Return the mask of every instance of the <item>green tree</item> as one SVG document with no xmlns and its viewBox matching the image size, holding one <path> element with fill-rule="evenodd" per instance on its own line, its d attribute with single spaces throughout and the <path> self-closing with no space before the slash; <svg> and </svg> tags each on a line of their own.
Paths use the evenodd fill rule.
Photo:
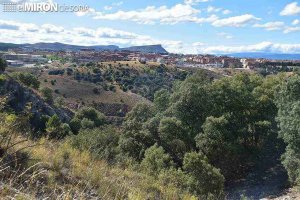
<svg viewBox="0 0 300 200">
<path fill-rule="evenodd" d="M 65 123 L 62 123 L 60 129 L 61 127 L 61 137 L 65 137 L 66 136 L 71 135 L 72 132 L 70 127 L 69 124 Z"/>
<path fill-rule="evenodd" d="M 70 122 L 70 127 L 71 129 L 74 134 L 78 134 L 79 130 L 80 132 L 81 126 L 81 120 L 77 118 L 73 118 Z"/>
<path fill-rule="evenodd" d="M 60 135 L 61 131 L 61 126 L 62 124 L 58 116 L 56 114 L 49 118 L 49 119 L 46 124 L 46 131 L 48 134 L 50 138 L 58 138 L 62 135 Z"/>
<path fill-rule="evenodd" d="M 31 87 L 35 89 L 38 89 L 40 85 L 40 82 L 37 77 L 29 73 L 17 73 L 16 78 L 24 84 L 29 87 Z"/>
<path fill-rule="evenodd" d="M 104 125 L 106 121 L 105 116 L 104 114 L 91 107 L 83 107 L 77 111 L 73 119 L 71 120 L 70 125 L 71 129 L 74 134 L 77 134 L 81 128 L 86 129 L 90 129 Z"/>
<path fill-rule="evenodd" d="M 48 88 L 49 87 L 45 87 L 41 89 L 42 96 L 43 96 L 46 102 L 52 104 L 53 102 L 53 93 L 52 89 Z"/>
<path fill-rule="evenodd" d="M 154 94 L 154 104 L 156 109 L 160 112 L 161 112 L 165 111 L 168 107 L 170 99 L 170 94 L 167 89 L 163 89 L 158 91 Z"/>
<path fill-rule="evenodd" d="M 173 116 L 182 122 L 183 126 L 185 126 L 191 137 L 194 138 L 202 130 L 201 127 L 207 117 L 211 115 L 212 103 L 211 96 L 210 88 L 211 80 L 207 74 L 201 70 L 196 73 L 181 84 L 179 88 L 172 94 L 171 99 L 171 105 L 167 111 L 168 114 Z"/>
<path fill-rule="evenodd" d="M 193 140 L 185 129 L 181 122 L 177 119 L 175 118 L 165 117 L 160 121 L 159 128 L 159 135 L 162 145 L 173 158 L 176 163 L 181 164 L 185 153 L 193 146 Z"/>
<path fill-rule="evenodd" d="M 143 168 L 145 172 L 151 175 L 157 175 L 161 172 L 159 171 L 165 170 L 173 166 L 174 166 L 174 164 L 171 158 L 168 154 L 166 154 L 163 148 L 158 146 L 156 143 L 155 145 L 154 145 L 146 150 L 145 152 L 145 156 L 141 163 L 141 167 Z"/>
<path fill-rule="evenodd" d="M 205 154 L 208 158 L 209 162 L 215 166 L 221 169 L 222 174 L 226 177 L 230 175 L 234 175 L 239 167 L 241 163 L 240 152 L 243 148 L 242 144 L 240 144 L 238 140 L 234 134 L 230 130 L 231 126 L 225 116 L 218 118 L 212 117 L 208 117 L 203 125 L 203 132 L 197 135 L 195 139 L 197 146 L 201 152 Z"/>
<path fill-rule="evenodd" d="M 4 59 L 0 58 L 0 73 L 4 72 L 7 67 L 7 63 Z"/>
<path fill-rule="evenodd" d="M 279 135 L 284 141 L 287 144 L 286 151 L 283 156 L 283 164 L 288 172 L 289 177 L 291 182 L 295 184 L 300 184 L 300 130 L 299 126 L 300 122 L 300 76 L 296 75 L 291 77 L 285 82 L 281 86 L 279 91 L 276 96 L 276 104 L 278 108 L 278 119 L 280 130 Z"/>
<path fill-rule="evenodd" d="M 98 127 L 102 125 L 104 125 L 105 121 L 105 115 L 102 113 L 93 108 L 89 107 L 84 107 L 80 109 L 79 109 L 77 113 L 76 111 L 75 118 L 82 120 L 85 118 L 91 121 L 95 124 L 96 127 Z"/>
<path fill-rule="evenodd" d="M 126 116 L 124 123 L 124 133 L 121 137 L 119 142 L 121 150 L 126 154 L 136 159 L 141 160 L 143 156 L 146 149 L 155 144 L 155 137 L 149 131 L 144 129 L 144 124 L 154 116 L 154 107 L 148 104 L 142 103 L 136 105 Z"/>
<path fill-rule="evenodd" d="M 191 192 L 205 199 L 206 199 L 212 195 L 217 199 L 222 195 L 224 186 L 224 178 L 217 168 L 215 168 L 209 164 L 207 158 L 202 154 L 194 152 L 185 154 L 183 165 L 183 169 L 190 177 L 188 181 L 189 189 Z"/>
<path fill-rule="evenodd" d="M 91 120 L 87 118 L 83 118 L 81 121 L 81 128 L 84 129 L 91 129 L 95 127 L 95 125 L 94 121 Z"/>
<path fill-rule="evenodd" d="M 118 152 L 118 147 L 119 133 L 114 127 L 108 126 L 109 127 L 90 129 L 83 129 L 78 133 L 80 134 L 72 136 L 70 140 L 72 145 L 73 146 L 80 150 L 87 150 L 91 152 L 93 156 L 94 157 L 98 159 L 105 159 L 106 161 L 113 162 L 115 159 Z"/>
<path fill-rule="evenodd" d="M 55 106 L 59 108 L 63 108 L 65 104 L 65 102 L 63 98 L 61 97 L 57 97 L 56 99 L 55 97 L 54 104 Z"/>
</svg>

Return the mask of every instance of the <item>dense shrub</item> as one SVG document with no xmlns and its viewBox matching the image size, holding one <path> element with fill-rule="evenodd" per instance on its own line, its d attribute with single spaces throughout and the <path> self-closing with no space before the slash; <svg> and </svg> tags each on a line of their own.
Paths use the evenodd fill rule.
<svg viewBox="0 0 300 200">
<path fill-rule="evenodd" d="M 71 130 L 72 128 L 73 133 L 77 134 L 79 132 L 80 128 L 87 129 L 85 128 L 90 128 L 99 127 L 105 124 L 105 115 L 101 113 L 95 109 L 90 107 L 84 107 L 79 110 L 76 113 L 73 119 L 71 120 L 70 124 Z"/>
<path fill-rule="evenodd" d="M 191 152 L 186 154 L 184 158 L 183 167 L 184 171 L 190 175 L 188 182 L 189 190 L 193 193 L 206 199 L 209 197 L 214 196 L 216 200 L 222 195 L 224 186 L 224 178 L 221 174 L 218 169 L 215 168 L 209 164 L 207 159 L 204 155 L 195 152 Z"/>
<path fill-rule="evenodd" d="M 0 73 L 5 71 L 6 67 L 7 67 L 7 63 L 4 59 L 0 58 Z"/>
<path fill-rule="evenodd" d="M 68 135 L 71 134 L 71 130 L 68 124 L 62 123 L 57 115 L 53 115 L 53 116 L 49 118 L 46 124 L 46 132 L 47 132 L 50 139 L 59 139 L 63 138 Z"/>
<path fill-rule="evenodd" d="M 300 131 L 299 127 L 300 121 L 300 78 L 297 74 L 287 80 L 280 88 L 280 90 L 276 96 L 276 103 L 278 107 L 278 117 L 277 119 L 279 123 L 280 129 L 279 135 L 284 141 L 287 145 L 286 150 L 282 158 L 283 159 L 283 163 L 288 173 L 290 180 L 293 184 L 300 184 Z"/>
<path fill-rule="evenodd" d="M 29 87 L 31 87 L 35 89 L 38 89 L 40 85 L 40 82 L 37 77 L 33 75 L 30 73 L 17 73 L 13 75 L 14 77 L 25 85 Z"/>
<path fill-rule="evenodd" d="M 145 172 L 151 175 L 157 175 L 163 170 L 165 170 L 173 166 L 174 166 L 174 164 L 170 156 L 164 152 L 164 149 L 156 144 L 146 150 L 145 152 L 145 156 L 141 163 L 141 166 Z"/>
<path fill-rule="evenodd" d="M 152 117 L 153 117 L 154 113 L 154 108 L 150 105 L 146 104 L 142 103 L 144 104 L 139 104 L 137 105 L 127 114 L 124 125 L 124 132 L 121 137 L 120 140 L 119 144 L 122 151 L 123 152 L 128 155 L 136 159 L 142 160 L 141 159 L 143 158 L 145 150 L 156 143 L 152 135 L 148 132 L 143 130 L 143 123 L 144 123 Z"/>
<path fill-rule="evenodd" d="M 63 75 L 65 72 L 65 70 L 63 69 L 59 70 L 52 70 L 47 73 L 50 75 Z"/>
<path fill-rule="evenodd" d="M 52 89 L 48 88 L 49 87 L 45 87 L 41 89 L 41 93 L 45 100 L 47 102 L 51 104 L 53 103 L 53 93 Z"/>
<path fill-rule="evenodd" d="M 114 160 L 115 159 L 118 152 L 118 148 L 117 150 L 118 145 L 119 133 L 112 127 L 105 127 L 103 128 L 89 129 L 81 130 L 78 135 L 74 136 L 73 135 L 70 139 L 72 146 L 82 151 L 86 150 L 90 151 L 93 156 L 98 159 L 104 159 L 110 162 Z"/>
<path fill-rule="evenodd" d="M 6 80 L 6 79 L 5 75 L 1 74 L 0 77 L 0 86 L 3 85 Z"/>
</svg>

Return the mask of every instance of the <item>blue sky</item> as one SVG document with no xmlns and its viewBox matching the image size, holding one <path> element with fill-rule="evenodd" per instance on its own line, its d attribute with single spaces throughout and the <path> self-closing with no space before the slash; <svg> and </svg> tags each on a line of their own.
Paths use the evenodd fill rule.
<svg viewBox="0 0 300 200">
<path fill-rule="evenodd" d="M 68 0 L 51 0 L 52 3 L 71 5 L 87 5 L 90 10 L 83 12 L 40 13 L 20 12 L 13 13 L 0 11 L 0 42 L 28 43 L 43 42 L 59 42 L 84 45 L 105 45 L 112 44 L 124 47 L 133 45 L 162 44 L 168 51 L 178 53 L 211 53 L 254 52 L 269 52 L 300 53 L 300 0 L 295 0 L 193 0 L 154 0 L 150 1 L 132 0 L 78 0 L 74 1 Z M 17 3 L 47 1 L 49 0 L 0 0 L 0 2 L 19 2 Z"/>
</svg>

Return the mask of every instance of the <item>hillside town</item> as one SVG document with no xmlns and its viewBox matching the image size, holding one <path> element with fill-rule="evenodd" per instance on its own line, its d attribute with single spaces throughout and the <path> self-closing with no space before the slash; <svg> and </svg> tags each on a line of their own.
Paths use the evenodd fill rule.
<svg viewBox="0 0 300 200">
<path fill-rule="evenodd" d="M 105 62 L 128 61 L 132 61 L 139 62 L 144 64 L 150 62 L 178 67 L 201 68 L 207 69 L 228 68 L 255 70 L 263 68 L 267 71 L 291 71 L 300 66 L 300 60 L 282 60 L 258 58 L 240 58 L 224 55 L 219 56 L 206 54 L 192 55 L 161 53 L 156 53 L 136 51 L 126 50 L 97 50 L 89 48 L 84 48 L 77 51 L 75 50 L 57 50 L 37 49 L 17 48 L 13 48 L 6 51 L 0 51 L 0 57 L 6 60 L 9 66 L 14 67 L 21 67 L 23 66 L 28 67 L 43 66 L 51 64 L 58 61 L 66 63 L 75 63 L 79 65 L 94 62 Z"/>
</svg>

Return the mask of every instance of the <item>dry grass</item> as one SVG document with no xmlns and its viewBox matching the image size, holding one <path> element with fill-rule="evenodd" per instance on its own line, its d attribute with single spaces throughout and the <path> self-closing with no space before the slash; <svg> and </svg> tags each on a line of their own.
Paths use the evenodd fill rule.
<svg viewBox="0 0 300 200">
<path fill-rule="evenodd" d="M 65 76 L 53 76 L 43 73 L 40 78 L 41 83 L 41 87 L 48 87 L 59 91 L 59 94 L 55 94 L 55 97 L 66 95 L 64 99 L 67 104 L 79 103 L 83 102 L 87 105 L 92 105 L 93 102 L 98 103 L 123 103 L 131 107 L 133 107 L 137 103 L 141 101 L 148 101 L 140 96 L 135 94 L 129 93 L 124 92 L 119 89 L 115 92 L 101 90 L 99 94 L 95 94 L 93 91 L 94 88 L 100 88 L 96 84 L 85 82 L 79 82 L 69 77 Z M 55 85 L 50 84 L 51 80 L 56 80 Z M 46 78 L 49 82 L 43 82 Z"/>
<path fill-rule="evenodd" d="M 83 102 L 88 106 L 94 105 L 92 103 L 126 104 L 131 108 L 135 106 L 139 102 L 143 101 L 148 102 L 148 100 L 144 98 L 139 95 L 129 92 L 124 92 L 117 87 L 115 92 L 110 91 L 106 91 L 99 86 L 99 85 L 83 81 L 80 82 L 76 80 L 72 76 L 62 75 L 64 76 L 56 75 L 48 75 L 49 70 L 43 70 L 36 68 L 9 68 L 8 71 L 9 73 L 18 72 L 27 72 L 35 74 L 39 79 L 41 83 L 40 88 L 47 87 L 51 88 L 53 91 L 58 90 L 59 94 L 54 93 L 54 98 L 58 97 L 62 97 L 67 105 L 81 104 Z M 94 88 L 100 88 L 100 94 L 95 94 L 93 91 Z M 56 80 L 55 85 L 50 84 L 52 80 Z M 117 62 L 113 64 L 118 65 Z M 80 69 L 84 70 L 84 68 L 78 68 Z M 69 108 L 73 109 L 71 106 Z M 47 82 L 44 81 L 47 80 Z"/>
<path fill-rule="evenodd" d="M 194 199 L 189 194 L 179 195 L 181 192 L 177 188 L 170 185 L 162 185 L 154 178 L 135 171 L 128 167 L 124 169 L 116 166 L 109 165 L 104 161 L 98 160 L 94 160 L 87 151 L 80 151 L 72 147 L 67 140 L 62 142 L 54 141 L 50 141 L 44 138 L 37 141 L 30 141 L 17 134 L 12 134 L 15 136 L 9 141 L 13 146 L 7 154 L 6 159 L 2 159 L 0 163 L 0 199 L 7 199 L 95 199 L 100 198 L 105 200 L 116 199 L 130 199 L 134 200 L 153 199 Z M 6 125 L 1 125 L 2 130 L 7 130 Z M 21 155 L 26 155 L 24 160 Z"/>
</svg>

